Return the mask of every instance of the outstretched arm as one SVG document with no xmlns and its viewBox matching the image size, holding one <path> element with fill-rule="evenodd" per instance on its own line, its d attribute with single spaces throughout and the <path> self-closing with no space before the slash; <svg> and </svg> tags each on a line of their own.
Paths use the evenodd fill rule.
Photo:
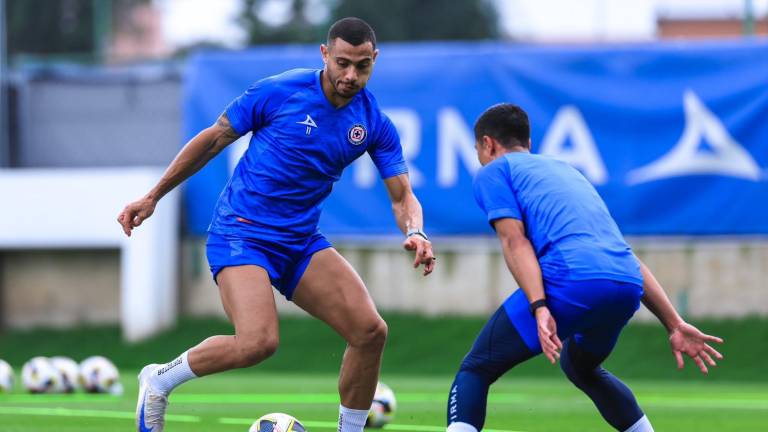
<svg viewBox="0 0 768 432">
<path fill-rule="evenodd" d="M 512 218 L 502 218 L 494 221 L 494 227 L 501 242 L 503 252 L 507 265 L 516 281 L 524 291 L 529 303 L 539 300 L 546 300 L 542 275 L 539 263 L 532 245 L 525 234 L 525 228 L 522 221 Z M 538 330 L 539 339 L 544 353 L 550 362 L 554 364 L 562 348 L 562 344 L 557 335 L 556 323 L 548 308 L 544 306 L 536 309 L 535 314 Z"/>
<path fill-rule="evenodd" d="M 138 227 L 143 221 L 151 216 L 158 201 L 165 195 L 204 166 L 209 161 L 228 145 L 237 140 L 240 136 L 231 126 L 228 117 L 224 112 L 217 120 L 215 124 L 203 130 L 188 142 L 177 155 L 168 167 L 156 186 L 151 189 L 145 196 L 127 205 L 119 215 L 117 219 L 127 236 L 131 235 L 133 228 Z"/>
<path fill-rule="evenodd" d="M 648 267 L 638 259 L 643 277 L 643 285 L 644 293 L 642 299 L 643 304 L 655 315 L 666 328 L 669 334 L 670 345 L 677 362 L 678 368 L 683 368 L 683 353 L 691 357 L 703 373 L 708 373 L 707 364 L 716 367 L 716 363 L 712 357 L 719 359 L 724 357 L 706 342 L 723 343 L 722 339 L 718 337 L 704 334 L 695 327 L 685 322 L 676 311 L 665 292 Z"/>
<path fill-rule="evenodd" d="M 422 207 L 414 194 L 407 174 L 402 174 L 383 180 L 388 191 L 397 224 L 400 229 L 407 237 L 403 244 L 405 250 L 415 251 L 414 268 L 418 268 L 420 264 L 424 264 L 424 276 L 430 274 L 434 269 L 436 260 L 433 253 L 431 243 L 423 233 L 423 220 Z"/>
</svg>

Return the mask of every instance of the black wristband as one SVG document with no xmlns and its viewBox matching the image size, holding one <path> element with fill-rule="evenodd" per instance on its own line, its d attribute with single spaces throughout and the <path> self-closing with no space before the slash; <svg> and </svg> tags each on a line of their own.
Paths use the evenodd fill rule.
<svg viewBox="0 0 768 432">
<path fill-rule="evenodd" d="M 542 298 L 534 301 L 529 305 L 529 309 L 531 313 L 531 314 L 535 316 L 535 312 L 537 308 L 543 307 L 547 307 L 546 301 L 547 300 Z"/>
</svg>

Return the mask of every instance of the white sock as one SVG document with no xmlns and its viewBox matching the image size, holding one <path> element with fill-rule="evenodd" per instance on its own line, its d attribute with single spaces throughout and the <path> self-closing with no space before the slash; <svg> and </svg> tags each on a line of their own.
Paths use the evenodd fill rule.
<svg viewBox="0 0 768 432">
<path fill-rule="evenodd" d="M 624 432 L 654 432 L 653 427 L 648 419 L 645 415 L 641 418 L 634 424 Z"/>
<path fill-rule="evenodd" d="M 154 390 L 167 395 L 176 387 L 185 382 L 197 377 L 191 369 L 188 362 L 188 350 L 174 360 L 164 365 L 160 366 L 153 371 L 149 379 L 150 385 Z"/>
<path fill-rule="evenodd" d="M 453 422 L 447 427 L 447 432 L 478 432 L 476 428 L 470 424 L 462 422 Z"/>
<path fill-rule="evenodd" d="M 360 410 L 347 408 L 340 404 L 339 417 L 339 421 L 338 432 L 362 432 L 368 416 L 369 410 Z"/>
</svg>

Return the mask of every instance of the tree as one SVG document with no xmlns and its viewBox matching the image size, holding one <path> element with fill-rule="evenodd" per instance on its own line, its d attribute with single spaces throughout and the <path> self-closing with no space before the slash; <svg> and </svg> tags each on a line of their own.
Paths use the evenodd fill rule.
<svg viewBox="0 0 768 432">
<path fill-rule="evenodd" d="M 332 21 L 348 16 L 355 16 L 365 20 L 374 28 L 378 40 L 385 41 L 430 40 L 470 40 L 498 38 L 499 33 L 497 21 L 498 13 L 490 0 L 339 0 L 332 10 Z"/>
<path fill-rule="evenodd" d="M 313 23 L 307 18 L 307 14 L 317 10 L 308 8 L 308 0 L 283 0 L 290 3 L 291 17 L 285 24 L 276 26 L 265 23 L 259 15 L 267 0 L 243 0 L 243 8 L 238 20 L 248 33 L 247 44 L 281 43 L 286 42 L 316 42 L 323 41 L 329 25 L 338 19 L 349 16 L 359 17 L 370 23 L 375 30 L 379 40 L 386 41 L 427 40 L 464 40 L 493 39 L 499 36 L 497 20 L 498 14 L 491 0 L 322 0 L 311 4 L 313 8 L 326 8 L 330 11 L 329 18 L 326 22 Z"/>
<path fill-rule="evenodd" d="M 319 25 L 311 24 L 305 15 L 306 11 L 306 0 L 285 0 L 291 2 L 291 17 L 287 23 L 276 26 L 266 23 L 258 16 L 267 0 L 243 0 L 243 7 L 237 21 L 243 26 L 247 33 L 247 41 L 248 45 L 291 42 L 317 42 L 322 40 L 325 32 L 324 28 L 325 22 Z"/>
</svg>

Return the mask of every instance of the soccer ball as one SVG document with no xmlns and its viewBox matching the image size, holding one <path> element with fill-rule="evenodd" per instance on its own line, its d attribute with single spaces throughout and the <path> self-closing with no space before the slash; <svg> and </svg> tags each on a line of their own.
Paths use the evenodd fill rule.
<svg viewBox="0 0 768 432">
<path fill-rule="evenodd" d="M 84 390 L 90 393 L 108 393 L 116 395 L 122 394 L 123 388 L 119 380 L 119 373 L 115 365 L 109 360 L 102 356 L 93 356 L 87 358 L 80 363 L 80 377 L 82 386 Z"/>
<path fill-rule="evenodd" d="M 58 371 L 60 378 L 54 391 L 56 392 L 71 393 L 75 391 L 79 388 L 80 376 L 80 368 L 77 362 L 67 357 L 58 356 L 50 358 L 50 364 Z"/>
<path fill-rule="evenodd" d="M 394 416 L 396 409 L 396 401 L 394 393 L 386 384 L 379 382 L 377 386 L 371 408 L 370 408 L 365 427 L 376 428 L 381 428 L 390 423 Z"/>
<path fill-rule="evenodd" d="M 263 416 L 254 422 L 252 426 L 250 427 L 249 432 L 305 432 L 306 430 L 304 426 L 295 418 L 287 414 L 281 413 L 271 413 Z"/>
<path fill-rule="evenodd" d="M 5 360 L 0 359 L 0 393 L 6 393 L 11 391 L 13 387 L 14 379 L 14 374 L 13 370 L 9 364 Z"/>
<path fill-rule="evenodd" d="M 51 364 L 48 358 L 39 356 L 31 359 L 24 364 L 22 370 L 22 383 L 27 390 L 32 393 L 43 393 L 53 391 L 59 383 L 60 377 L 59 373 Z"/>
</svg>

